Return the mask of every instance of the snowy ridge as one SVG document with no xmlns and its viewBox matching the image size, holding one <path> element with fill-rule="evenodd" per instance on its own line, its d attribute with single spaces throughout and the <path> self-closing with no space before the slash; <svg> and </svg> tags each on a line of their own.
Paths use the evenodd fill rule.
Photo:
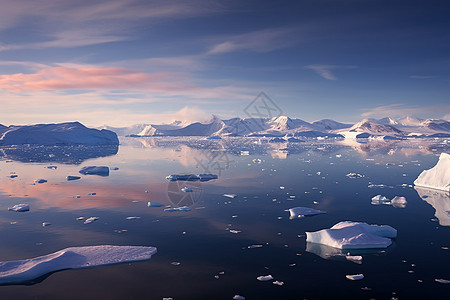
<svg viewBox="0 0 450 300">
<path fill-rule="evenodd" d="M 0 262 L 0 284 L 5 285 L 30 281 L 46 274 L 57 271 L 67 269 L 80 269 L 129 262 L 141 261 L 150 259 L 152 255 L 156 254 L 157 250 L 155 247 L 135 246 L 123 246 L 101 245 L 99 246 L 73 247 L 64 249 L 51 254 L 29 259 L 13 261 Z"/>
</svg>

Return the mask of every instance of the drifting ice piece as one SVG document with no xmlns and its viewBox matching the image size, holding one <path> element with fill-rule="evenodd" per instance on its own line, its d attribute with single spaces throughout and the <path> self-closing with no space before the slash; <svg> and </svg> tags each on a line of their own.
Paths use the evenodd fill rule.
<svg viewBox="0 0 450 300">
<path fill-rule="evenodd" d="M 155 202 L 149 201 L 147 204 L 148 207 L 161 207 L 165 205 L 158 202 Z"/>
<path fill-rule="evenodd" d="M 109 168 L 105 166 L 86 166 L 88 167 L 84 167 L 78 172 L 84 175 L 94 175 L 105 176 L 109 176 Z"/>
<path fill-rule="evenodd" d="M 396 196 L 390 201 L 392 206 L 398 208 L 405 208 L 407 203 L 407 201 L 405 197 L 401 196 Z"/>
<path fill-rule="evenodd" d="M 233 199 L 237 197 L 237 195 L 235 194 L 224 194 L 223 196 Z"/>
<path fill-rule="evenodd" d="M 322 211 L 310 208 L 304 207 L 296 207 L 289 209 L 290 215 L 290 219 L 299 218 L 305 216 L 309 216 L 327 213 L 324 211 Z"/>
<path fill-rule="evenodd" d="M 353 275 L 346 275 L 346 278 L 350 280 L 361 280 L 365 277 L 364 276 L 363 274 L 357 274 Z"/>
<path fill-rule="evenodd" d="M 257 280 L 262 281 L 269 281 L 274 279 L 272 275 L 261 275 L 263 276 L 259 276 L 258 275 Z"/>
<path fill-rule="evenodd" d="M 74 176 L 70 175 L 66 177 L 67 182 L 68 181 L 77 180 L 81 178 L 82 177 L 76 176 Z"/>
<path fill-rule="evenodd" d="M 413 183 L 418 186 L 435 189 L 442 190 L 449 192 L 450 190 L 450 154 L 445 153 L 441 153 L 438 163 L 432 168 L 428 170 L 424 170 Z"/>
<path fill-rule="evenodd" d="M 180 189 L 182 190 L 180 191 L 185 192 L 193 192 L 193 189 L 188 187 L 184 187 Z"/>
<path fill-rule="evenodd" d="M 8 208 L 9 211 L 22 212 L 30 211 L 29 210 L 29 205 L 27 204 L 17 204 L 12 207 Z"/>
<path fill-rule="evenodd" d="M 322 244 L 341 249 L 360 249 L 381 248 L 385 248 L 392 244 L 391 238 L 395 238 L 397 235 L 397 230 L 387 225 L 370 225 L 366 223 L 346 221 L 338 223 L 329 229 L 325 229 L 314 232 L 306 232 L 307 237 L 306 241 L 309 242 Z"/>
<path fill-rule="evenodd" d="M 44 183 L 45 183 L 48 181 L 44 179 L 37 179 L 35 180 L 34 181 L 34 182 L 39 184 Z"/>
<path fill-rule="evenodd" d="M 181 175 L 173 174 L 165 177 L 169 181 L 207 181 L 218 178 L 218 176 L 213 174 L 191 174 Z"/>
<path fill-rule="evenodd" d="M 157 248 L 153 247 L 135 246 L 122 246 L 102 245 L 98 246 L 74 247 L 61 250 L 51 254 L 30 259 L 13 261 L 0 262 L 0 285 L 13 284 L 30 281 L 46 274 L 61 270 L 70 269 L 79 269 L 107 265 L 129 262 L 148 260 L 157 252 Z"/>
<path fill-rule="evenodd" d="M 181 207 L 169 208 L 164 209 L 164 211 L 172 212 L 177 211 L 191 211 L 191 209 L 189 207 L 185 206 Z"/>
<path fill-rule="evenodd" d="M 388 198 L 382 195 L 375 195 L 371 200 L 371 204 L 374 205 L 386 204 L 390 204 L 390 202 Z"/>
</svg>

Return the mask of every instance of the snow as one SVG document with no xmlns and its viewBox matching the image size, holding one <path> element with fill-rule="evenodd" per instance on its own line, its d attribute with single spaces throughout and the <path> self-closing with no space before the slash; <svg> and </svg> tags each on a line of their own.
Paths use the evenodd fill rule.
<svg viewBox="0 0 450 300">
<path fill-rule="evenodd" d="M 450 192 L 450 154 L 445 153 L 441 153 L 439 160 L 436 165 L 432 168 L 428 170 L 424 170 L 413 183 L 417 186 L 441 190 L 448 192 Z"/>
<path fill-rule="evenodd" d="M 391 238 L 395 238 L 397 235 L 397 231 L 389 225 L 370 225 L 366 223 L 348 221 L 344 221 L 336 224 L 329 229 L 325 229 L 314 232 L 306 232 L 307 237 L 306 240 L 307 242 L 323 244 L 340 249 L 359 249 L 382 248 L 386 248 L 392 244 Z"/>
<path fill-rule="evenodd" d="M 310 208 L 304 207 L 295 207 L 289 209 L 290 215 L 290 219 L 299 218 L 305 216 L 310 216 L 327 213 L 324 211 L 322 211 Z"/>
<path fill-rule="evenodd" d="M 0 146 L 7 145 L 20 145 L 24 144 L 39 145 L 46 145 L 50 146 L 57 145 L 118 145 L 119 143 L 117 136 L 114 132 L 107 130 L 90 129 L 78 122 L 68 122 L 70 123 L 48 124 L 42 124 L 22 126 L 16 126 L 12 125 L 3 130 L 0 136 Z"/>
<path fill-rule="evenodd" d="M 83 167 L 79 172 L 80 174 L 87 175 L 94 175 L 105 176 L 109 176 L 109 168 L 105 166 L 85 166 L 87 167 Z"/>
<path fill-rule="evenodd" d="M 98 246 L 74 247 L 64 249 L 51 254 L 29 259 L 13 261 L 0 262 L 0 284 L 15 284 L 30 281 L 43 275 L 62 270 L 69 269 L 80 269 L 122 263 L 126 263 L 138 261 L 149 260 L 157 251 L 156 247 L 136 246 L 123 246 L 102 245 Z"/>
<path fill-rule="evenodd" d="M 14 207 L 9 207 L 8 210 L 10 211 L 21 212 L 25 212 L 30 210 L 29 205 L 27 204 L 18 204 L 16 205 L 12 206 Z"/>
</svg>

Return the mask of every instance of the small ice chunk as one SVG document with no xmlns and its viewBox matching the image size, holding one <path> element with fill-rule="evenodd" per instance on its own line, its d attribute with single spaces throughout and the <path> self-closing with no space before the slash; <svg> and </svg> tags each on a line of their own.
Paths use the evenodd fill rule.
<svg viewBox="0 0 450 300">
<path fill-rule="evenodd" d="M 77 217 L 76 220 L 83 220 L 85 218 L 81 216 L 79 217 Z"/>
<path fill-rule="evenodd" d="M 79 195 L 75 195 L 71 197 L 74 198 L 76 199 L 82 197 Z"/>
<path fill-rule="evenodd" d="M 84 222 L 84 224 L 88 224 L 93 222 L 99 219 L 99 217 L 91 217 L 87 218 Z"/>
<path fill-rule="evenodd" d="M 382 195 L 377 195 L 373 197 L 372 196 L 371 203 L 372 205 L 389 204 L 390 204 L 390 202 L 388 198 Z"/>
<path fill-rule="evenodd" d="M 52 224 L 48 222 L 43 222 L 42 225 L 44 227 L 49 226 Z"/>
<path fill-rule="evenodd" d="M 13 178 L 15 178 L 19 176 L 16 174 L 12 174 L 8 177 Z"/>
<path fill-rule="evenodd" d="M 361 280 L 365 277 L 364 276 L 363 274 L 356 274 L 352 275 L 346 275 L 346 277 L 347 279 L 355 281 L 356 280 Z"/>
<path fill-rule="evenodd" d="M 28 204 L 18 204 L 16 205 L 12 206 L 14 207 L 9 207 L 8 210 L 10 211 L 21 212 L 25 212 L 30 210 L 30 208 Z"/>
<path fill-rule="evenodd" d="M 167 208 L 163 210 L 166 211 L 171 212 L 178 211 L 188 211 L 192 210 L 190 208 L 186 206 L 181 206 L 183 207 L 177 207 Z"/>
<path fill-rule="evenodd" d="M 242 231 L 230 229 L 229 232 L 235 234 L 237 234 L 241 232 Z"/>
<path fill-rule="evenodd" d="M 282 281 L 275 280 L 277 281 L 271 282 L 275 285 L 281 286 L 284 285 L 284 282 Z"/>
<path fill-rule="evenodd" d="M 80 174 L 87 175 L 94 175 L 105 176 L 109 176 L 109 168 L 105 166 L 85 166 L 87 167 L 83 167 L 79 172 Z"/>
<path fill-rule="evenodd" d="M 40 184 L 48 182 L 47 181 L 47 180 L 40 178 L 42 179 L 38 179 L 34 180 L 34 182 Z"/>
<path fill-rule="evenodd" d="M 52 166 L 47 166 L 47 168 L 53 170 L 57 169 L 57 166 L 51 165 Z"/>
<path fill-rule="evenodd" d="M 450 284 L 450 280 L 444 279 L 435 279 L 436 282 L 444 284 Z"/>
<path fill-rule="evenodd" d="M 90 196 L 95 195 L 97 194 L 94 192 L 92 192 L 87 194 Z"/>
<path fill-rule="evenodd" d="M 233 199 L 237 197 L 237 194 L 225 194 L 222 196 L 226 197 L 231 198 Z"/>
<path fill-rule="evenodd" d="M 263 245 L 259 244 L 253 244 L 255 245 L 251 245 L 247 247 L 248 249 L 259 248 L 263 247 Z"/>
<path fill-rule="evenodd" d="M 401 196 L 396 196 L 390 201 L 392 206 L 398 208 L 405 208 L 407 203 L 407 201 L 405 197 Z"/>
<path fill-rule="evenodd" d="M 142 217 L 134 216 L 129 216 L 131 217 L 126 217 L 127 220 L 132 220 L 139 219 Z"/>
<path fill-rule="evenodd" d="M 449 192 L 450 190 L 450 154 L 446 153 L 441 153 L 439 160 L 436 165 L 432 168 L 428 170 L 424 170 L 413 183 L 418 186 L 435 189 L 442 190 Z"/>
<path fill-rule="evenodd" d="M 345 175 L 346 176 L 349 178 L 355 179 L 356 178 L 362 178 L 365 176 L 362 174 L 352 172 Z"/>
<path fill-rule="evenodd" d="M 257 280 L 262 281 L 269 281 L 274 279 L 272 275 L 260 275 L 262 276 L 258 276 L 257 279 Z"/>
<path fill-rule="evenodd" d="M 334 226 L 329 229 L 325 229 L 314 232 L 306 232 L 307 237 L 306 241 L 309 242 L 322 244 L 341 249 L 359 249 L 382 248 L 386 248 L 392 244 L 391 238 L 395 238 L 397 235 L 397 230 L 387 225 L 370 225 L 366 223 L 358 222 L 344 221 L 334 225 Z"/>
<path fill-rule="evenodd" d="M 327 213 L 324 211 L 322 211 L 310 208 L 304 207 L 295 207 L 290 209 L 289 208 L 290 215 L 290 219 L 299 218 L 305 216 L 310 216 Z"/>
<path fill-rule="evenodd" d="M 122 246 L 100 245 L 98 246 L 74 247 L 68 248 L 46 255 L 30 259 L 0 262 L 0 285 L 17 284 L 27 282 L 47 274 L 62 270 L 71 269 L 80 269 L 122 263 L 149 260 L 151 256 L 157 253 L 156 247 L 134 246 Z"/>
<path fill-rule="evenodd" d="M 110 168 L 110 170 L 113 170 L 116 171 L 120 169 L 117 167 L 114 167 Z"/>
<path fill-rule="evenodd" d="M 80 176 L 74 176 L 70 175 L 66 177 L 67 182 L 68 181 L 77 180 L 81 178 Z"/>
<path fill-rule="evenodd" d="M 158 202 L 155 202 L 149 201 L 147 204 L 148 207 L 160 207 L 165 206 L 165 205 Z"/>
<path fill-rule="evenodd" d="M 182 263 L 179 262 L 171 262 L 171 265 L 178 266 Z"/>
<path fill-rule="evenodd" d="M 247 299 L 243 296 L 239 295 L 235 295 L 233 298 L 233 300 L 244 300 Z"/>
<path fill-rule="evenodd" d="M 188 187 L 184 187 L 180 189 L 182 190 L 180 191 L 185 192 L 193 192 L 193 189 Z"/>
<path fill-rule="evenodd" d="M 278 187 L 282 190 L 284 190 L 286 188 L 283 186 Z"/>
<path fill-rule="evenodd" d="M 357 263 L 361 263 L 363 258 L 362 256 L 352 255 L 354 256 L 350 255 L 346 255 L 346 257 L 345 258 L 350 261 Z"/>
</svg>

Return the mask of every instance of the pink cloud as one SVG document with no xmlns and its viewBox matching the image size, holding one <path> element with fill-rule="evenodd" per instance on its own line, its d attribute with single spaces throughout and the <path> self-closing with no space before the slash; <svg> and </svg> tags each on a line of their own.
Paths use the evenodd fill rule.
<svg viewBox="0 0 450 300">
<path fill-rule="evenodd" d="M 168 90 L 179 90 L 196 88 L 191 84 L 182 83 L 178 75 L 170 73 L 146 73 L 130 69 L 122 68 L 106 68 L 84 67 L 79 68 L 59 67 L 55 67 L 41 70 L 31 74 L 26 74 L 20 73 L 14 74 L 0 75 L 0 89 L 11 91 L 28 91 L 51 90 L 117 90 L 121 89 L 142 90 L 160 92 Z"/>
</svg>

